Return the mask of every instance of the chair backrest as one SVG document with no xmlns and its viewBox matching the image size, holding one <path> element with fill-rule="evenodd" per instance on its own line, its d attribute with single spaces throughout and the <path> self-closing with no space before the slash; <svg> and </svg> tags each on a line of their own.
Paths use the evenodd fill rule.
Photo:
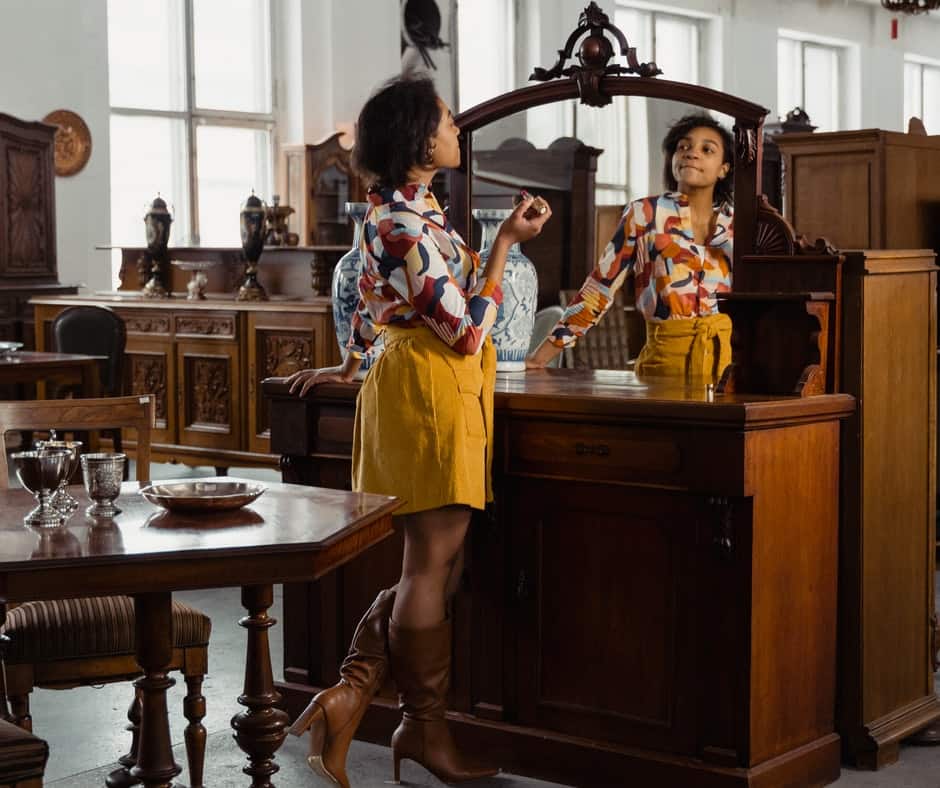
<svg viewBox="0 0 940 788">
<path fill-rule="evenodd" d="M 531 353 L 547 338 L 549 334 L 563 314 L 564 310 L 560 305 L 549 305 L 536 312 L 534 319 L 534 324 L 528 352 Z M 547 364 L 551 367 L 556 367 L 560 366 L 562 355 L 558 355 Z"/>
<path fill-rule="evenodd" d="M 123 378 L 123 362 L 126 343 L 126 328 L 123 319 L 112 310 L 104 307 L 84 305 L 71 307 L 60 312 L 52 322 L 53 348 L 59 352 L 106 356 L 108 361 L 103 365 L 101 384 L 103 393 L 113 397 L 122 394 Z"/>
<path fill-rule="evenodd" d="M 47 400 L 28 402 L 0 402 L 0 489 L 7 489 L 9 481 L 9 473 L 6 450 L 6 432 L 16 430 L 98 431 L 103 429 L 132 428 L 136 430 L 136 476 L 138 481 L 149 481 L 151 432 L 154 422 L 154 398 L 149 395 L 123 397 L 79 399 Z"/>
<path fill-rule="evenodd" d="M 571 348 L 567 348 L 564 353 L 565 366 L 569 368 L 592 369 L 626 369 L 631 359 L 630 346 L 628 339 L 629 329 L 622 290 L 614 294 L 614 300 L 604 317 L 595 325 Z M 560 295 L 561 302 L 564 307 L 574 298 L 578 291 L 574 290 L 561 290 Z"/>
</svg>

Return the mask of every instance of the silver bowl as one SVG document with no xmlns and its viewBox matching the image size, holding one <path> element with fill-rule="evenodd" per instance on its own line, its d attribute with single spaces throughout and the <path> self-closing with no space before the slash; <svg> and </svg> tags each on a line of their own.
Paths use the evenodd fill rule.
<svg viewBox="0 0 940 788">
<path fill-rule="evenodd" d="M 214 512 L 238 509 L 255 500 L 267 489 L 264 484 L 250 482 L 221 481 L 189 481 L 183 482 L 153 484 L 141 489 L 141 495 L 151 503 L 175 511 L 204 512 Z"/>
<path fill-rule="evenodd" d="M 53 496 L 70 467 L 72 453 L 65 448 L 36 451 L 27 451 L 12 453 L 11 458 L 21 485 L 36 497 L 38 505 L 23 518 L 26 525 L 43 528 L 61 526 L 65 520 L 64 515 L 52 505 Z"/>
<path fill-rule="evenodd" d="M 126 455 L 122 453 L 91 453 L 81 455 L 80 459 L 86 492 L 93 503 L 86 510 L 86 516 L 109 518 L 121 513 L 121 509 L 113 504 L 120 494 Z"/>
</svg>

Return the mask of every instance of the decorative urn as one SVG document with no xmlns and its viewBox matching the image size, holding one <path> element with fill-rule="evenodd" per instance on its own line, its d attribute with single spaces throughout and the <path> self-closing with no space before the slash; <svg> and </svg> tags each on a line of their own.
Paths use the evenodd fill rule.
<svg viewBox="0 0 940 788">
<path fill-rule="evenodd" d="M 519 244 L 515 243 L 509 248 L 502 285 L 503 299 L 491 334 L 497 355 L 497 372 L 519 372 L 525 370 L 525 361 L 533 331 L 538 292 L 538 281 L 535 266 L 522 251 Z M 512 209 L 473 209 L 472 215 L 482 227 L 483 235 L 480 256 L 484 269 L 500 225 L 512 213 Z"/>
<path fill-rule="evenodd" d="M 362 268 L 360 245 L 363 221 L 369 205 L 365 202 L 345 202 L 346 215 L 354 222 L 354 236 L 352 246 L 340 259 L 333 269 L 331 294 L 335 331 L 341 355 L 345 359 L 347 352 L 346 348 L 351 332 L 351 320 L 359 300 L 358 282 Z M 380 336 L 372 355 L 363 359 L 359 370 L 366 370 L 370 367 L 381 352 L 383 341 Z"/>
<path fill-rule="evenodd" d="M 267 294 L 257 277 L 258 262 L 262 253 L 266 231 L 266 208 L 263 202 L 252 192 L 243 205 L 240 214 L 240 235 L 246 263 L 244 278 L 236 296 L 236 301 L 254 301 L 267 300 Z"/>
<path fill-rule="evenodd" d="M 162 298 L 170 296 L 167 284 L 168 241 L 173 218 L 171 210 L 167 203 L 158 195 L 149 206 L 144 218 L 148 254 L 151 264 L 151 276 L 143 288 L 144 295 L 148 297 Z"/>
</svg>

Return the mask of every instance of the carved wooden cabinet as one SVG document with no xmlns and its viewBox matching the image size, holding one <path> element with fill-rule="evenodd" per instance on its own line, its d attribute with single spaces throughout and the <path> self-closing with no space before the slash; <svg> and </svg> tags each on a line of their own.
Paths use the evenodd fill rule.
<svg viewBox="0 0 940 788">
<path fill-rule="evenodd" d="M 53 164 L 53 143 L 55 127 L 40 122 L 28 122 L 0 113 L 0 339 L 24 342 L 28 349 L 33 349 L 32 311 L 28 306 L 29 297 L 36 294 L 76 293 L 77 287 L 58 284 L 57 276 L 54 173 Z"/>
<path fill-rule="evenodd" d="M 227 300 L 188 302 L 182 299 L 149 301 L 129 295 L 104 299 L 66 298 L 35 299 L 37 339 L 41 349 L 51 344 L 51 322 L 58 313 L 72 304 L 106 303 L 126 321 L 127 337 L 124 389 L 130 393 L 151 393 L 156 401 L 156 426 L 152 436 L 152 455 L 159 461 L 177 461 L 193 465 L 212 465 L 223 468 L 235 465 L 276 465 L 277 459 L 269 453 L 268 405 L 261 396 L 260 382 L 267 376 L 290 374 L 298 369 L 335 364 L 339 359 L 328 298 L 260 303 L 239 303 Z"/>
<path fill-rule="evenodd" d="M 498 380 L 496 398 L 495 519 L 476 517 L 466 556 L 467 570 L 456 601 L 451 725 L 461 743 L 513 772 L 578 786 L 803 786 L 827 784 L 839 775 L 839 735 L 835 732 L 837 581 L 840 422 L 854 407 L 846 395 L 774 398 L 733 395 L 706 404 L 703 393 L 625 372 L 553 370 L 544 375 Z M 388 540 L 317 583 L 284 586 L 284 698 L 295 714 L 318 688 L 333 683 L 356 623 L 378 590 L 397 581 L 402 541 Z M 271 446 L 282 453 L 285 479 L 339 488 L 348 484 L 356 386 L 325 385 L 304 400 L 288 396 L 280 382 L 264 384 L 275 404 Z M 390 686 L 371 704 L 358 736 L 385 744 L 399 717 Z"/>
<path fill-rule="evenodd" d="M 286 171 L 285 202 L 296 210 L 297 227 L 301 245 L 351 245 L 353 238 L 353 226 L 347 219 L 344 208 L 345 202 L 365 201 L 366 186 L 353 169 L 350 159 L 350 150 L 340 144 L 341 133 L 337 132 L 320 143 L 294 146 L 283 146 Z"/>
</svg>

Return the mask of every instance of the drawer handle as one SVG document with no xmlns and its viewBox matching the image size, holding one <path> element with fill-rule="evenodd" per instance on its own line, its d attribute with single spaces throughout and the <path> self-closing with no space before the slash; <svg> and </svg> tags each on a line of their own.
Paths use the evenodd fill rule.
<svg viewBox="0 0 940 788">
<path fill-rule="evenodd" d="M 575 446 L 576 454 L 580 456 L 585 455 L 608 456 L 610 452 L 609 446 L 605 444 L 586 444 L 578 441 Z"/>
</svg>

